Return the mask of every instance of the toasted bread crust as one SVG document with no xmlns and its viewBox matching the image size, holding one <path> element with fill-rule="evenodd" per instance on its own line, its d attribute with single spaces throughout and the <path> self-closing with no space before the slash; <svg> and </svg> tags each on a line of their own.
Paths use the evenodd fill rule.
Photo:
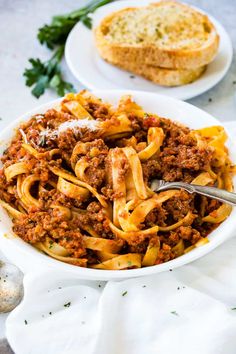
<svg viewBox="0 0 236 354">
<path fill-rule="evenodd" d="M 129 61 L 126 61 L 115 65 L 122 69 L 143 77 L 146 79 L 151 81 L 157 84 L 162 86 L 166 86 L 170 87 L 183 85 L 188 84 L 196 80 L 202 75 L 206 68 L 206 66 L 195 68 L 197 69 L 172 69 L 162 68 L 145 64 L 136 65 L 136 64 Z"/>
<path fill-rule="evenodd" d="M 178 49 L 170 47 L 161 47 L 151 43 L 145 44 L 135 44 L 118 43 L 107 40 L 106 36 L 109 31 L 109 26 L 114 18 L 119 15 L 136 10 L 135 8 L 128 8 L 113 13 L 103 19 L 99 26 L 95 30 L 95 39 L 96 45 L 101 56 L 106 60 L 118 66 L 125 61 L 140 63 L 161 67 L 175 69 L 193 69 L 204 66 L 211 62 L 214 58 L 217 52 L 219 44 L 219 37 L 214 26 L 208 18 L 208 17 L 197 12 L 198 16 L 201 16 L 202 20 L 206 24 L 209 35 L 206 41 L 198 48 Z M 149 5 L 156 8 L 173 4 L 172 1 L 162 1 L 158 3 Z M 178 3 L 178 6 L 185 9 L 190 7 Z"/>
</svg>

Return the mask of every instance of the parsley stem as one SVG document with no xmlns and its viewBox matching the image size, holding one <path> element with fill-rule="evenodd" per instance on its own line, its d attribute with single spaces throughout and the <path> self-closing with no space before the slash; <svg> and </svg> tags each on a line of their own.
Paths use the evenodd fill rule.
<svg viewBox="0 0 236 354">
<path fill-rule="evenodd" d="M 72 85 L 64 80 L 61 72 L 60 63 L 64 54 L 64 49 L 66 40 L 70 32 L 76 23 L 80 21 L 90 29 L 92 26 L 92 20 L 90 16 L 96 9 L 115 0 L 96 0 L 81 8 L 73 11 L 68 14 L 56 16 L 53 17 L 51 22 L 49 25 L 45 25 L 38 30 L 37 38 L 41 44 L 46 44 L 48 48 L 55 51 L 50 59 L 44 62 L 43 62 L 38 58 L 34 59 L 34 58 L 29 59 L 32 68 L 26 68 L 23 74 L 26 79 L 26 85 L 33 88 L 31 92 L 37 99 L 49 88 L 57 92 L 58 96 L 63 96 L 66 92 L 74 90 Z"/>
</svg>

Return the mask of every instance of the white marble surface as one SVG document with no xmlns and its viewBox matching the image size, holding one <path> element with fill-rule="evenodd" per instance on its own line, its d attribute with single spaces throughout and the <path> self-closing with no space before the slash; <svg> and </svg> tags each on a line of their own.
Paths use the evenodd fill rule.
<svg viewBox="0 0 236 354">
<path fill-rule="evenodd" d="M 24 84 L 24 79 L 22 75 L 24 68 L 28 65 L 27 61 L 29 57 L 39 57 L 46 60 L 51 53 L 44 47 L 40 46 L 36 39 L 36 35 L 37 29 L 45 23 L 49 21 L 53 14 L 58 14 L 65 13 L 77 8 L 87 3 L 87 0 L 49 0 L 0 0 L 0 82 L 0 130 L 21 114 L 33 108 L 38 105 L 56 97 L 53 92 L 48 92 L 38 100 L 31 95 L 30 91 Z M 236 120 L 236 61 L 235 56 L 229 72 L 225 78 L 214 88 L 200 96 L 189 101 L 193 104 L 209 112 L 223 122 Z M 193 4 L 207 11 L 218 19 L 225 27 L 229 33 L 232 40 L 235 53 L 236 45 L 236 28 L 235 24 L 236 14 L 236 4 L 235 0 L 185 0 L 186 3 Z M 82 87 L 79 83 L 75 81 L 63 63 L 63 71 L 67 80 L 73 83 L 76 89 L 81 89 Z M 7 315 L 0 315 L 0 339 L 4 334 L 4 321 Z"/>
</svg>

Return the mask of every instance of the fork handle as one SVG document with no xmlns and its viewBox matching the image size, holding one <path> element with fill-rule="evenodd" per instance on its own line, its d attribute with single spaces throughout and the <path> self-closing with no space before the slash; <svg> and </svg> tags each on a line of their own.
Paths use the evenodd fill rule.
<svg viewBox="0 0 236 354">
<path fill-rule="evenodd" d="M 190 194 L 195 193 L 196 193 L 212 198 L 231 205 L 236 206 L 236 193 L 226 191 L 226 190 L 221 189 L 213 187 L 203 186 L 191 184 L 189 184 L 182 182 L 170 182 L 165 185 L 161 186 L 158 190 L 158 191 L 172 189 L 183 189 L 190 193 Z"/>
</svg>

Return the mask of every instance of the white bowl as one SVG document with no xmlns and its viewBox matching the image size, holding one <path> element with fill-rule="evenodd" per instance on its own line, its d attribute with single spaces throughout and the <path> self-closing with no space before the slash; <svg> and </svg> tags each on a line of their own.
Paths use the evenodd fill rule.
<svg viewBox="0 0 236 354">
<path fill-rule="evenodd" d="M 98 270 L 78 267 L 61 262 L 41 253 L 33 247 L 14 235 L 11 229 L 12 223 L 8 215 L 4 209 L 0 207 L 0 249 L 7 257 L 11 261 L 18 266 L 25 272 L 44 269 L 55 269 L 63 271 L 67 271 L 75 277 L 93 280 L 103 280 L 120 279 L 148 275 L 165 271 L 178 267 L 193 261 L 205 255 L 232 236 L 233 232 L 236 228 L 236 209 L 234 209 L 228 219 L 221 224 L 218 228 L 209 235 L 209 243 L 173 260 L 162 264 L 144 268 L 120 271 L 104 270 Z M 131 94 L 136 102 L 142 106 L 146 111 L 156 113 L 163 117 L 167 117 L 180 122 L 192 128 L 196 129 L 212 125 L 221 125 L 220 122 L 207 113 L 189 104 L 170 97 L 157 94 L 138 91 L 111 90 L 107 91 L 94 91 L 95 95 L 114 105 L 123 94 Z M 0 150 L 1 155 L 9 143 L 14 133 L 14 129 L 23 121 L 28 120 L 33 114 L 40 113 L 44 113 L 47 109 L 52 108 L 57 100 L 43 105 L 22 116 L 0 133 L 0 139 L 1 143 Z M 236 147 L 229 138 L 228 145 L 231 158 L 236 163 Z M 236 177 L 233 182 L 236 183 Z"/>
</svg>

